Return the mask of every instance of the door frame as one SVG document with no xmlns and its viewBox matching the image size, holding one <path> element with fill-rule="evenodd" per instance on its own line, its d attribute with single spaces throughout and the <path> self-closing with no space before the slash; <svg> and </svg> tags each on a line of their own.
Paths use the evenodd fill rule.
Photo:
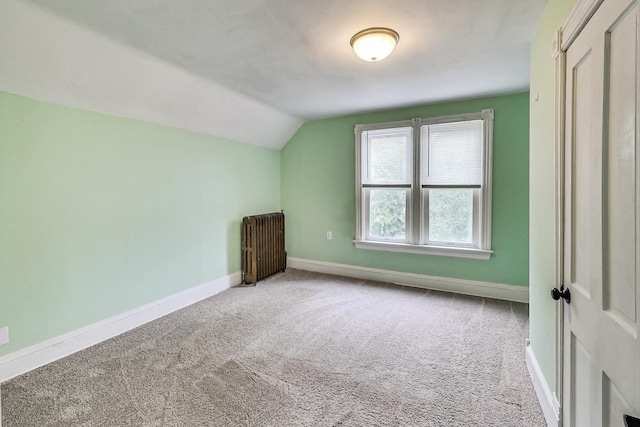
<svg viewBox="0 0 640 427">
<path fill-rule="evenodd" d="M 577 0 L 565 24 L 555 33 L 552 44 L 552 56 L 554 60 L 555 77 L 554 75 L 555 143 L 555 280 L 554 286 L 559 289 L 563 284 L 564 252 L 564 221 L 565 205 L 564 201 L 565 159 L 566 93 L 566 55 L 569 48 L 597 10 L 604 0 Z M 555 304 L 555 378 L 554 405 L 559 427 L 563 426 L 563 389 L 564 357 L 564 318 L 565 304 Z"/>
</svg>

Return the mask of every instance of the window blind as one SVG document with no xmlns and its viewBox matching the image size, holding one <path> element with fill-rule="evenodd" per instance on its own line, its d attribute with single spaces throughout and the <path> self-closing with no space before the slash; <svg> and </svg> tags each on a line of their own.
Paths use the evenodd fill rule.
<svg viewBox="0 0 640 427">
<path fill-rule="evenodd" d="M 435 124 L 422 126 L 421 151 L 421 183 L 423 187 L 463 187 L 480 188 L 482 184 L 483 125 L 483 120 L 466 121 Z"/>
</svg>

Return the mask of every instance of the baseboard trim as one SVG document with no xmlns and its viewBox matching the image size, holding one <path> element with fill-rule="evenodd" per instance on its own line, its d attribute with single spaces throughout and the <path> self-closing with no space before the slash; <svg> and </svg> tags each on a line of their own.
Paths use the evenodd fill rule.
<svg viewBox="0 0 640 427">
<path fill-rule="evenodd" d="M 241 283 L 241 273 L 237 272 L 164 298 L 70 332 L 9 354 L 0 358 L 0 383 L 67 356 L 118 335 L 214 295 Z"/>
<path fill-rule="evenodd" d="M 288 262 L 288 267 L 304 270 L 337 275 L 368 280 L 384 281 L 407 286 L 422 288 L 503 300 L 527 303 L 529 302 L 529 291 L 528 287 L 452 278 L 441 277 L 371 268 L 289 257 Z"/>
<path fill-rule="evenodd" d="M 548 427 L 560 427 L 559 412 L 559 403 L 555 396 L 551 391 L 539 365 L 529 341 L 527 339 L 526 346 L 526 364 L 537 396 L 547 423 Z"/>
</svg>

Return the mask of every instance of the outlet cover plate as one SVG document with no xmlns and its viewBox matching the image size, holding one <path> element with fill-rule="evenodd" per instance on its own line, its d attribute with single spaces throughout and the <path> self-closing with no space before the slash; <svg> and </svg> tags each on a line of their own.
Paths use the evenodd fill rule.
<svg viewBox="0 0 640 427">
<path fill-rule="evenodd" d="M 0 328 L 0 345 L 3 345 L 8 343 L 9 341 L 9 328 L 7 327 L 2 327 L 4 328 Z"/>
</svg>

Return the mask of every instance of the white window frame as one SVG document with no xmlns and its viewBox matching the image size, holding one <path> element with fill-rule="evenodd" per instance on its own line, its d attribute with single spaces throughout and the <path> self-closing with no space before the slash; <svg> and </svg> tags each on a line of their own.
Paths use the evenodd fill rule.
<svg viewBox="0 0 640 427">
<path fill-rule="evenodd" d="M 486 109 L 481 112 L 432 118 L 415 118 L 410 120 L 371 124 L 359 124 L 354 127 L 356 158 L 356 234 L 354 242 L 356 248 L 392 252 L 411 253 L 477 259 L 489 259 L 493 253 L 491 244 L 492 228 L 492 187 L 493 131 L 494 109 Z M 428 203 L 428 191 L 424 198 L 420 179 L 421 141 L 421 127 L 434 124 L 466 121 L 471 120 L 483 120 L 483 133 L 482 178 L 481 188 L 474 190 L 474 206 L 473 245 L 465 245 L 426 241 L 428 228 L 425 203 Z M 382 239 L 373 239 L 368 236 L 369 228 L 368 203 L 364 194 L 368 194 L 367 188 L 376 188 L 362 183 L 363 150 L 362 133 L 369 130 L 398 128 L 410 126 L 413 130 L 413 181 L 408 192 L 407 201 L 406 240 Z M 400 186 L 390 186 L 395 188 Z"/>
</svg>

